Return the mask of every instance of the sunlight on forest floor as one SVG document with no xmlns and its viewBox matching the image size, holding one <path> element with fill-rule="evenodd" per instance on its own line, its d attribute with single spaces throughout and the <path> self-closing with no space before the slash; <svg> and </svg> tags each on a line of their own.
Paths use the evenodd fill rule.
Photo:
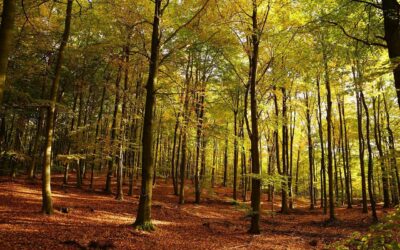
<svg viewBox="0 0 400 250">
<path fill-rule="evenodd" d="M 12 183 L 6 181 L 0 183 L 0 241 L 1 249 L 27 249 L 41 245 L 54 249 L 71 248 L 65 242 L 76 242 L 81 245 L 86 245 L 93 240 L 111 240 L 118 249 L 210 249 L 231 248 L 246 249 L 251 248 L 274 249 L 320 249 L 326 244 L 349 236 L 355 231 L 365 232 L 371 222 L 368 215 L 362 214 L 359 206 L 350 210 L 343 208 L 337 208 L 338 224 L 333 226 L 325 226 L 325 218 L 320 209 L 311 211 L 305 206 L 306 200 L 296 201 L 296 208 L 291 215 L 270 212 L 271 203 L 264 200 L 263 204 L 264 212 L 261 218 L 262 234 L 258 236 L 247 235 L 249 223 L 246 213 L 247 202 L 234 205 L 226 194 L 231 194 L 228 188 L 217 187 L 214 194 L 208 195 L 204 191 L 202 203 L 198 205 L 193 203 L 193 196 L 189 191 L 184 205 L 177 205 L 177 197 L 173 196 L 171 184 L 162 182 L 158 183 L 155 188 L 153 206 L 153 223 L 157 229 L 154 233 L 146 233 L 134 230 L 132 226 L 137 212 L 138 191 L 136 186 L 134 196 L 126 196 L 123 201 L 116 201 L 113 195 L 106 195 L 96 191 L 88 191 L 86 187 L 79 189 L 72 187 L 53 186 L 55 212 L 54 216 L 45 216 L 40 213 L 41 203 L 40 183 L 28 184 L 21 180 Z M 104 180 L 99 179 L 94 190 L 100 190 Z M 279 200 L 275 199 L 274 210 L 279 211 Z M 59 212 L 62 207 L 69 208 L 68 213 Z M 316 247 L 311 246 L 309 242 L 317 243 Z"/>
</svg>

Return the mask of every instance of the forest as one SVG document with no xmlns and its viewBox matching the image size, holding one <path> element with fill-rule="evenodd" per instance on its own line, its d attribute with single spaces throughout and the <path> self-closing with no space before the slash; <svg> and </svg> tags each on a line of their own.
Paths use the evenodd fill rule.
<svg viewBox="0 0 400 250">
<path fill-rule="evenodd" d="M 0 35 L 0 249 L 400 249 L 400 149 L 400 3 L 395 0 L 40 0 L 2 0 Z"/>
</svg>

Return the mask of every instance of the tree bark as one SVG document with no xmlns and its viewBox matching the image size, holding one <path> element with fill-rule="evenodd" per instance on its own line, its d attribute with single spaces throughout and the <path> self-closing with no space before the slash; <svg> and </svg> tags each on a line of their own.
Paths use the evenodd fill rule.
<svg viewBox="0 0 400 250">
<path fill-rule="evenodd" d="M 154 3 L 155 7 L 154 12 L 152 27 L 151 52 L 148 78 L 146 88 L 147 92 L 145 105 L 143 126 L 142 147 L 142 171 L 141 190 L 137 215 L 134 225 L 136 227 L 148 230 L 152 230 L 154 228 L 151 222 L 151 212 L 152 190 L 153 160 L 153 151 L 152 147 L 153 137 L 153 108 L 155 100 L 155 86 L 157 82 L 159 63 L 160 41 L 160 19 L 162 15 L 161 0 L 155 0 Z"/>
<path fill-rule="evenodd" d="M 251 225 L 249 233 L 254 234 L 260 234 L 260 228 L 259 224 L 260 218 L 260 207 L 261 185 L 261 181 L 258 176 L 260 173 L 259 150 L 258 145 L 259 136 L 258 129 L 258 118 L 256 90 L 257 78 L 257 71 L 259 52 L 259 31 L 257 13 L 258 15 L 258 5 L 256 0 L 251 1 L 253 5 L 252 12 L 252 30 L 251 41 L 252 49 L 250 59 L 250 77 L 249 81 L 250 93 L 251 126 L 251 137 L 250 135 L 251 145 L 252 173 L 253 175 L 251 182 L 252 187 L 251 190 Z"/>
<path fill-rule="evenodd" d="M 42 170 L 42 212 L 49 215 L 53 214 L 53 205 L 51 191 L 51 179 L 52 147 L 53 137 L 55 126 L 55 114 L 58 90 L 61 76 L 61 68 L 64 56 L 64 51 L 67 45 L 68 39 L 69 38 L 71 21 L 73 0 L 68 0 L 67 5 L 65 22 L 64 31 L 62 37 L 61 43 L 58 51 L 58 55 L 55 67 L 54 74 L 54 78 L 52 84 L 50 95 L 50 105 L 47 109 L 47 118 L 45 146 L 44 160 Z"/>
<path fill-rule="evenodd" d="M 99 111 L 96 124 L 95 140 L 95 144 L 99 143 L 98 142 L 98 138 L 100 130 L 100 126 L 103 115 L 104 107 L 104 103 L 106 92 L 106 85 L 104 85 L 103 88 L 102 94 Z M 91 189 L 93 189 L 94 175 L 94 168 L 95 164 L 93 161 L 91 168 L 90 188 Z M 96 148 L 93 150 L 93 154 L 96 155 Z"/>
<path fill-rule="evenodd" d="M 288 202 L 287 198 L 288 178 L 288 142 L 289 138 L 288 137 L 287 116 L 287 107 L 286 102 L 287 100 L 286 89 L 282 87 L 281 89 L 282 91 L 282 178 L 283 176 L 281 195 L 281 212 L 284 213 L 288 213 Z"/>
<path fill-rule="evenodd" d="M 393 64 L 393 70 L 394 80 L 397 96 L 399 108 L 400 106 L 400 46 L 400 6 L 397 0 L 382 0 L 382 8 L 384 20 L 384 29 L 385 33 L 384 38 L 386 42 L 389 56 Z"/>
<path fill-rule="evenodd" d="M 390 116 L 385 95 L 383 95 L 384 109 L 385 109 L 386 117 L 386 129 L 388 133 L 388 140 L 389 148 L 390 162 L 392 169 L 393 174 L 396 178 L 393 178 L 397 184 L 397 200 L 393 201 L 397 206 L 396 201 L 398 204 L 398 200 L 400 193 L 400 179 L 395 152 L 395 148 L 393 132 L 390 125 Z"/>
<path fill-rule="evenodd" d="M 195 203 L 198 204 L 200 203 L 200 197 L 201 193 L 200 180 L 201 176 L 200 175 L 200 170 L 201 166 L 199 166 L 199 160 L 200 154 L 204 156 L 204 151 L 202 139 L 203 139 L 203 126 L 204 112 L 205 88 L 204 84 L 206 83 L 202 82 L 201 90 L 198 92 L 200 92 L 200 96 L 197 100 L 196 106 L 198 122 L 197 120 L 197 136 L 196 159 L 195 180 Z M 200 162 L 204 162 L 203 160 Z"/>
<path fill-rule="evenodd" d="M 225 187 L 227 186 L 228 172 L 228 138 L 226 137 L 225 141 L 224 158 L 224 165 L 223 182 L 223 186 Z"/>
<path fill-rule="evenodd" d="M 305 98 L 306 104 L 306 111 L 307 129 L 308 149 L 309 172 L 309 185 L 310 205 L 310 209 L 315 209 L 314 190 L 314 184 L 313 175 L 314 177 L 313 168 L 314 163 L 313 152 L 313 147 L 311 125 L 311 117 L 310 106 L 309 95 L 307 91 L 306 94 Z"/>
<path fill-rule="evenodd" d="M 193 62 L 191 57 L 189 53 L 189 57 L 186 70 L 185 88 L 185 96 L 183 114 L 182 134 L 181 152 L 180 173 L 180 185 L 179 200 L 179 204 L 184 204 L 184 196 L 185 178 L 185 169 L 188 165 L 187 154 L 187 137 L 189 120 L 190 114 L 189 115 L 190 90 L 190 83 L 192 79 L 192 68 Z M 189 173 L 189 168 L 186 172 Z"/>
<path fill-rule="evenodd" d="M 327 204 L 326 185 L 326 173 L 325 156 L 324 137 L 323 137 L 322 116 L 321 93 L 320 95 L 320 80 L 318 76 L 317 81 L 318 102 L 318 125 L 320 142 L 321 152 L 321 205 L 323 208 L 324 215 L 325 214 L 327 213 Z"/>
<path fill-rule="evenodd" d="M 370 139 L 370 118 L 367 104 L 366 103 L 364 95 L 361 89 L 360 90 L 360 98 L 365 111 L 366 121 L 366 138 L 367 142 L 368 158 L 368 189 L 370 201 L 371 205 L 372 215 L 374 222 L 378 222 L 378 219 L 376 211 L 376 204 L 374 191 L 373 184 L 373 164 L 372 149 Z"/>
<path fill-rule="evenodd" d="M 129 71 L 130 53 L 130 49 L 129 44 L 130 34 L 127 38 L 127 43 L 124 48 L 125 57 L 124 68 L 125 69 L 124 76 L 124 87 L 122 97 L 123 98 L 122 103 L 120 123 L 119 150 L 118 164 L 117 175 L 117 187 L 116 200 L 123 200 L 123 184 L 124 152 L 124 143 L 126 135 L 126 124 L 125 120 L 127 115 L 128 96 L 129 86 Z"/>
<path fill-rule="evenodd" d="M 344 118 L 345 120 L 344 113 L 344 103 L 342 104 L 340 100 L 340 97 L 337 97 L 340 125 L 340 137 L 339 141 L 341 146 L 342 158 L 344 172 L 345 182 L 345 189 L 347 205 L 347 208 L 352 208 L 351 200 L 350 187 L 350 180 L 349 168 L 347 152 L 346 145 L 344 137 Z"/>
<path fill-rule="evenodd" d="M 358 133 L 359 155 L 360 169 L 361 174 L 362 194 L 362 208 L 363 213 L 367 213 L 368 211 L 367 198 L 367 187 L 365 173 L 364 153 L 365 149 L 365 145 L 362 124 L 362 108 L 361 97 L 359 92 L 358 89 L 356 93 L 357 115 L 357 127 Z M 357 83 L 357 81 L 355 73 L 355 69 L 353 67 L 353 77 L 355 82 Z"/>
<path fill-rule="evenodd" d="M 3 6 L 0 30 L 0 104 L 2 104 L 6 80 L 7 71 L 8 65 L 8 60 L 11 49 L 13 42 L 14 22 L 16 14 L 16 0 L 3 0 Z"/>
<path fill-rule="evenodd" d="M 112 192 L 111 187 L 112 178 L 114 170 L 114 163 L 116 162 L 117 158 L 116 156 L 115 158 L 115 151 L 114 147 L 118 136 L 117 134 L 118 124 L 118 117 L 120 102 L 120 84 L 122 72 L 122 66 L 120 63 L 119 67 L 116 80 L 115 87 L 115 94 L 114 109 L 113 113 L 111 129 L 110 144 L 110 158 L 108 161 L 108 167 L 107 172 L 105 189 L 105 193 L 109 194 Z"/>
<path fill-rule="evenodd" d="M 373 97 L 372 105 L 373 103 L 373 108 L 374 130 L 374 135 L 376 146 L 378 150 L 380 167 L 381 168 L 382 180 L 383 195 L 384 201 L 384 206 L 382 207 L 386 208 L 390 207 L 389 181 L 389 177 L 388 172 L 385 166 L 383 149 L 382 146 L 382 136 L 381 136 L 379 116 L 380 111 L 379 106 L 380 99 L 378 96 L 378 104 L 376 104 L 377 99 Z"/>
<path fill-rule="evenodd" d="M 328 153 L 328 176 L 329 208 L 329 221 L 335 221 L 334 207 L 334 203 L 333 180 L 333 173 L 332 138 L 332 101 L 330 83 L 328 64 L 328 60 L 326 52 L 324 47 L 323 55 L 325 75 L 325 83 L 327 94 L 326 99 L 327 97 L 327 118 L 326 116 L 327 124 L 327 141 L 328 143 L 327 147 Z"/>
</svg>

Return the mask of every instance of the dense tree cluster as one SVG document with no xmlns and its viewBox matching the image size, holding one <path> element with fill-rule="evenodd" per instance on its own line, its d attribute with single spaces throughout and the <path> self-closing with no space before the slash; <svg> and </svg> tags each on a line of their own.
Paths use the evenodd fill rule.
<svg viewBox="0 0 400 250">
<path fill-rule="evenodd" d="M 0 174 L 14 176 L 24 174 L 31 179 L 41 178 L 43 187 L 43 212 L 52 215 L 51 174 L 64 174 L 64 185 L 70 184 L 69 176 L 74 172 L 77 188 L 93 187 L 94 177 L 105 176 L 104 193 L 115 193 L 116 200 L 133 194 L 133 185 L 140 185 L 139 207 L 134 226 L 147 230 L 153 229 L 151 218 L 152 187 L 162 178 L 172 178 L 177 204 L 185 203 L 185 190 L 193 188 L 197 204 L 201 202 L 201 193 L 217 185 L 230 186 L 233 190 L 233 200 L 251 200 L 251 220 L 250 233 L 260 233 L 260 201 L 273 201 L 275 194 L 281 197 L 281 213 L 287 213 L 296 206 L 295 197 L 307 197 L 311 209 L 321 205 L 331 221 L 335 220 L 335 207 L 345 205 L 349 208 L 358 203 L 377 220 L 376 203 L 383 201 L 385 208 L 399 204 L 400 182 L 398 165 L 399 110 L 400 96 L 400 40 L 399 3 L 395 0 L 369 1 L 345 0 L 283 0 L 279 1 L 265 0 L 107 0 L 99 1 L 69 0 L 60 1 L 44 0 L 3 0 L 0 36 L 0 101 L 2 105 L 0 116 Z"/>
</svg>

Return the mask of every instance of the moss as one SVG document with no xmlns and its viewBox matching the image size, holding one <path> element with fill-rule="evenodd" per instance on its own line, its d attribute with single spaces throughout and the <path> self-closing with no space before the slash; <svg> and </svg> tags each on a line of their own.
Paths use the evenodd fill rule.
<svg viewBox="0 0 400 250">
<path fill-rule="evenodd" d="M 142 231 L 146 231 L 149 232 L 157 230 L 156 229 L 156 228 L 152 223 L 151 221 L 147 222 L 142 223 L 144 224 L 140 223 L 136 224 L 136 223 L 132 225 L 136 228 L 135 229 Z"/>
</svg>

